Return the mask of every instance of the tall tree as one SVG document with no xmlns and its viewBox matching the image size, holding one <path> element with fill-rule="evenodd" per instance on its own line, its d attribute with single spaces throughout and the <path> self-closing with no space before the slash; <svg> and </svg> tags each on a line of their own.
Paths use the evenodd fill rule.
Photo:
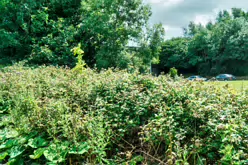
<svg viewBox="0 0 248 165">
<path fill-rule="evenodd" d="M 162 67 L 169 68 L 175 67 L 178 69 L 186 69 L 191 67 L 189 63 L 189 59 L 187 55 L 188 49 L 188 44 L 190 40 L 189 38 L 173 38 L 173 39 L 165 41 L 162 46 L 162 50 L 160 54 L 160 64 Z"/>
<path fill-rule="evenodd" d="M 99 68 L 118 67 L 118 62 L 121 57 L 121 52 L 124 48 L 130 38 L 138 37 L 145 26 L 151 14 L 150 7 L 142 3 L 142 0 L 90 0 L 41 0 L 37 1 L 25 0 L 20 1 L 12 0 L 1 0 L 0 26 L 0 39 L 2 42 L 0 46 L 0 54 L 5 57 L 12 56 L 23 59 L 28 58 L 31 62 L 41 64 L 55 64 L 72 66 L 75 62 L 75 58 L 71 54 L 70 50 L 80 42 L 85 53 L 85 60 L 89 66 L 95 65 Z"/>
<path fill-rule="evenodd" d="M 235 20 L 235 18 L 238 18 L 246 16 L 245 15 L 245 13 L 242 9 L 238 8 L 232 8 L 232 14 Z"/>
</svg>

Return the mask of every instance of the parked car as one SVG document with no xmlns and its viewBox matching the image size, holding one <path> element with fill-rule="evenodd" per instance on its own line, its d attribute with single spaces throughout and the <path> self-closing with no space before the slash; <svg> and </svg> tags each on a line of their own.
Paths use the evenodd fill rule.
<svg viewBox="0 0 248 165">
<path fill-rule="evenodd" d="M 220 81 L 225 81 L 232 80 L 236 80 L 236 77 L 230 74 L 221 74 L 217 76 L 216 75 L 216 79 Z"/>
<path fill-rule="evenodd" d="M 207 78 L 201 77 L 203 76 L 193 75 L 195 76 L 191 76 L 187 78 L 188 80 L 195 81 L 207 81 Z"/>
</svg>

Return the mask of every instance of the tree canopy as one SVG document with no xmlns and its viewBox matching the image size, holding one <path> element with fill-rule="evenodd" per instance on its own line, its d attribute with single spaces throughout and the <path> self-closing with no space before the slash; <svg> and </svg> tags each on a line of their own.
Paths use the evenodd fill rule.
<svg viewBox="0 0 248 165">
<path fill-rule="evenodd" d="M 21 60 L 26 59 L 30 64 L 63 65 L 71 67 L 75 66 L 76 62 L 76 58 L 71 51 L 75 47 L 80 44 L 84 54 L 83 58 L 89 67 L 105 68 L 114 67 L 125 69 L 135 68 L 141 71 L 148 70 L 152 63 L 159 63 L 160 67 L 165 68 L 170 68 L 174 67 L 185 71 L 208 75 L 213 75 L 224 72 L 232 73 L 238 75 L 248 75 L 248 69 L 248 32 L 247 28 L 248 22 L 248 13 L 238 8 L 234 8 L 229 12 L 225 10 L 218 13 L 215 21 L 210 22 L 205 26 L 190 21 L 189 26 L 183 29 L 184 36 L 179 38 L 174 38 L 170 40 L 164 41 L 165 33 L 162 24 L 157 24 L 149 28 L 148 21 L 152 13 L 149 6 L 144 4 L 142 0 L 43 0 L 35 1 L 29 0 L 0 0 L 0 64 L 2 59 Z M 138 44 L 136 51 L 129 51 L 127 45 L 132 40 Z"/>
<path fill-rule="evenodd" d="M 122 57 L 125 55 L 124 51 L 129 40 L 133 38 L 140 38 L 142 32 L 147 25 L 148 20 L 151 14 L 150 6 L 143 4 L 142 0 L 52 0 L 41 0 L 37 1 L 27 0 L 18 1 L 14 0 L 1 0 L 0 5 L 0 53 L 1 57 L 13 58 L 18 60 L 25 59 L 32 63 L 39 64 L 64 65 L 71 66 L 75 65 L 75 58 L 70 51 L 74 47 L 80 43 L 83 51 L 84 49 L 84 59 L 88 66 L 102 68 L 127 66 L 128 64 L 122 65 L 127 57 Z"/>
<path fill-rule="evenodd" d="M 217 17 L 215 22 L 210 22 L 205 26 L 198 24 L 193 23 L 195 22 L 190 22 L 187 28 L 184 28 L 184 37 L 179 38 L 175 38 L 164 42 L 162 52 L 160 55 L 161 62 L 160 65 L 166 68 L 174 67 L 178 68 L 182 70 L 194 70 L 194 72 L 205 75 L 213 75 L 223 73 L 231 73 L 237 75 L 248 75 L 248 28 L 248 14 L 241 9 L 233 8 L 231 12 L 225 11 L 220 11 Z"/>
</svg>

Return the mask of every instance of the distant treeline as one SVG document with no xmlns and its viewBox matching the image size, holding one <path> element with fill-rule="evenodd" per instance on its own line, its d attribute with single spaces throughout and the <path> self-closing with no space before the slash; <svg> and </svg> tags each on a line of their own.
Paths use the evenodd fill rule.
<svg viewBox="0 0 248 165">
<path fill-rule="evenodd" d="M 231 12 L 225 10 L 220 12 L 214 22 L 209 22 L 206 26 L 200 25 L 190 22 L 187 28 L 184 28 L 184 37 L 176 38 L 169 40 L 164 42 L 161 54 L 160 55 L 160 66 L 162 70 L 166 70 L 166 68 L 176 67 L 183 72 L 192 72 L 205 75 L 213 75 L 221 73 L 230 73 L 241 76 L 244 75 L 248 75 L 248 13 L 241 10 L 243 9 L 233 8 Z"/>
<path fill-rule="evenodd" d="M 215 22 L 210 22 L 205 26 L 196 24 L 192 22 L 184 30 L 184 37 L 164 41 L 164 30 L 161 24 L 155 25 L 149 28 L 148 21 L 151 15 L 151 10 L 149 6 L 144 4 L 142 0 L 125 1 L 99 0 L 44 0 L 34 1 L 0 0 L 0 66 L 10 61 L 27 60 L 29 64 L 42 65 L 65 65 L 71 67 L 75 66 L 76 59 L 70 50 L 80 44 L 84 52 L 83 57 L 88 67 L 107 68 L 112 67 L 116 68 L 133 70 L 148 71 L 151 64 L 158 64 L 161 69 L 165 71 L 175 66 L 182 73 L 193 72 L 200 74 L 211 75 L 222 73 L 232 73 L 238 76 L 244 75 L 248 75 L 248 13 L 241 9 L 233 8 L 232 12 L 224 11 L 220 11 Z M 128 51 L 128 44 L 132 39 L 138 46 L 135 51 Z"/>
</svg>

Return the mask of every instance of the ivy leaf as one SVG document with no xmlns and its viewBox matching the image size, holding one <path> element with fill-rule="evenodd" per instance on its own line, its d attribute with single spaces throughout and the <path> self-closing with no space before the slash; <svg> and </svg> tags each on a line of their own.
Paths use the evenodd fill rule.
<svg viewBox="0 0 248 165">
<path fill-rule="evenodd" d="M 20 155 L 25 151 L 25 147 L 21 146 L 13 146 L 15 147 L 11 148 L 10 153 L 10 158 L 14 158 Z"/>
<path fill-rule="evenodd" d="M 76 147 L 75 145 L 69 152 L 69 154 L 82 154 L 87 153 L 90 148 L 90 147 L 86 142 L 84 143 L 83 143 Z"/>
<path fill-rule="evenodd" d="M 48 143 L 49 142 L 45 141 L 46 140 L 40 137 L 38 137 L 34 139 L 29 139 L 28 144 L 30 147 L 35 148 L 44 147 L 48 145 Z"/>
<path fill-rule="evenodd" d="M 17 140 L 13 140 L 11 139 L 9 140 L 3 144 L 0 145 L 0 149 L 4 149 L 11 148 L 13 146 L 17 145 Z"/>
<path fill-rule="evenodd" d="M 4 160 L 7 155 L 8 157 L 8 153 L 6 152 L 2 152 L 4 153 L 0 153 L 0 160 Z"/>
<path fill-rule="evenodd" d="M 37 159 L 41 157 L 46 149 L 47 148 L 40 148 L 36 150 L 35 150 L 33 155 L 28 156 L 32 159 Z"/>
</svg>

